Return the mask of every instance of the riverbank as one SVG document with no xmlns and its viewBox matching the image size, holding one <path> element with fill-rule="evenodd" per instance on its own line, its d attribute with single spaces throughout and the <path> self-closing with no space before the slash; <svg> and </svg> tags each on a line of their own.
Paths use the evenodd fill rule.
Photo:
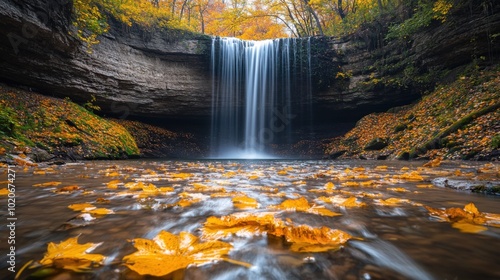
<svg viewBox="0 0 500 280">
<path fill-rule="evenodd" d="M 433 159 L 438 158 L 454 160 L 500 160 L 500 67 L 491 69 L 479 70 L 474 68 L 458 76 L 457 80 L 451 83 L 437 86 L 435 91 L 422 97 L 420 101 L 408 106 L 394 108 L 384 113 L 373 113 L 362 118 L 351 131 L 340 137 L 327 140 L 325 151 L 329 158 L 336 159 L 360 158 L 365 159 Z"/>
</svg>

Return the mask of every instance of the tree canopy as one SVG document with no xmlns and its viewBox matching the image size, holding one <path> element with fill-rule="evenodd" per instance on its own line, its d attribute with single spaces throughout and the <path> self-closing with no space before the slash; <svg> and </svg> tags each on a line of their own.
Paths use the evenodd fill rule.
<svg viewBox="0 0 500 280">
<path fill-rule="evenodd" d="M 107 17 L 111 16 L 127 25 L 137 24 L 147 28 L 165 27 L 188 30 L 205 34 L 255 40 L 284 37 L 302 37 L 320 35 L 340 36 L 352 33 L 364 23 L 372 21 L 381 15 L 392 15 L 399 23 L 391 27 L 391 34 L 388 38 L 404 37 L 406 33 L 429 24 L 432 20 L 445 21 L 446 15 L 452 6 L 452 0 L 413 0 L 409 1 L 397 0 L 74 0 L 75 25 L 78 30 L 78 36 L 89 44 L 97 43 L 97 35 L 104 33 L 108 28 Z"/>
</svg>

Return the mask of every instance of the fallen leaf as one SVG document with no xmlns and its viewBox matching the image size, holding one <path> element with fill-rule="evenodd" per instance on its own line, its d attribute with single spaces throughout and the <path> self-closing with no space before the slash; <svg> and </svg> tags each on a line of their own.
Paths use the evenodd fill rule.
<svg viewBox="0 0 500 280">
<path fill-rule="evenodd" d="M 63 183 L 61 182 L 56 181 L 52 181 L 50 182 L 34 184 L 33 187 L 43 187 L 58 186 Z"/>
<path fill-rule="evenodd" d="M 459 229 L 461 232 L 470 233 L 477 233 L 488 230 L 488 228 L 484 226 L 472 224 L 467 222 L 461 221 L 460 221 L 452 224 L 452 227 L 455 228 Z"/>
<path fill-rule="evenodd" d="M 0 188 L 0 195 L 7 195 L 11 192 L 6 188 L 2 188 L 1 190 Z"/>
<path fill-rule="evenodd" d="M 126 266 L 141 275 L 164 276 L 179 269 L 183 269 L 190 265 L 201 265 L 220 260 L 226 260 L 225 256 L 232 249 L 232 245 L 219 241 L 209 241 L 204 243 L 200 243 L 198 237 L 186 232 L 181 232 L 178 236 L 166 231 L 162 231 L 152 240 L 138 238 L 133 240 L 133 245 L 138 251 L 124 257 L 123 260 Z"/>
<path fill-rule="evenodd" d="M 257 200 L 254 199 L 246 196 L 236 196 L 238 197 L 233 197 L 232 201 L 234 206 L 241 209 L 256 208 L 258 207 L 258 203 Z"/>
<path fill-rule="evenodd" d="M 93 205 L 89 203 L 82 203 L 78 204 L 72 204 L 67 207 L 75 211 L 81 211 L 87 209 L 93 209 L 97 208 Z"/>
<path fill-rule="evenodd" d="M 348 240 L 353 237 L 348 234 L 339 230 L 326 227 L 316 228 L 306 225 L 302 225 L 294 226 L 289 219 L 286 223 L 280 219 L 275 218 L 274 213 L 236 213 L 228 216 L 218 217 L 209 217 L 202 228 L 202 237 L 210 239 L 217 239 L 233 235 L 249 237 L 257 235 L 269 234 L 278 237 L 282 237 L 288 242 L 292 243 L 290 249 L 299 252 L 323 252 L 328 250 L 337 249 Z"/>
<path fill-rule="evenodd" d="M 114 214 L 114 211 L 110 209 L 104 208 L 97 208 L 93 209 L 84 209 L 83 212 L 92 214 L 97 215 L 103 215 Z"/>
<path fill-rule="evenodd" d="M 102 265 L 105 258 L 105 256 L 98 254 L 88 254 L 102 243 L 95 244 L 95 243 L 78 244 L 78 237 L 74 237 L 61 242 L 58 245 L 52 242 L 48 243 L 47 251 L 44 256 L 44 257 L 40 262 L 40 264 L 48 266 L 54 266 L 66 269 L 77 271 L 88 269 L 95 265 Z"/>
</svg>

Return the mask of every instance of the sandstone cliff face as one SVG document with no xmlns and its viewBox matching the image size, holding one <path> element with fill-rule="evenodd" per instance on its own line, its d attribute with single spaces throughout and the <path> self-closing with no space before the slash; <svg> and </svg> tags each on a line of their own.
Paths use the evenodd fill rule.
<svg viewBox="0 0 500 280">
<path fill-rule="evenodd" d="M 9 0 L 0 0 L 0 4 L 3 8 L 0 12 L 0 35 L 10 40 L 1 40 L 0 47 L 2 58 L 0 65 L 0 79 L 39 90 L 48 94 L 63 97 L 69 96 L 72 100 L 83 102 L 89 100 L 91 95 L 95 95 L 104 113 L 113 114 L 120 117 L 131 115 L 153 117 L 175 117 L 182 118 L 206 116 L 210 114 L 211 83 L 209 65 L 210 37 L 187 35 L 174 32 L 148 32 L 133 27 L 124 32 L 119 24 L 115 23 L 109 33 L 100 38 L 101 42 L 93 47 L 91 54 L 74 38 L 70 35 L 70 18 L 71 4 L 67 1 L 46 1 L 28 0 L 18 4 Z"/>
<path fill-rule="evenodd" d="M 93 47 L 92 53 L 88 53 L 81 43 L 71 35 L 71 2 L 67 0 L 28 0 L 22 1 L 0 0 L 0 36 L 5 39 L 0 40 L 0 80 L 32 88 L 53 96 L 68 97 L 77 102 L 86 102 L 94 94 L 103 114 L 124 118 L 130 116 L 156 118 L 175 118 L 181 120 L 209 120 L 211 112 L 211 92 L 210 55 L 211 37 L 170 31 L 146 31 L 136 27 L 124 27 L 116 22 L 112 22 L 110 32 L 100 38 L 101 42 Z M 419 90 L 433 84 L 445 74 L 477 58 L 492 59 L 500 53 L 500 44 L 494 42 L 492 36 L 500 33 L 500 4 L 496 3 L 484 10 L 479 5 L 461 11 L 446 23 L 430 27 L 404 43 L 385 43 L 383 39 L 387 26 L 369 26 L 355 35 L 345 39 L 321 38 L 312 38 L 313 67 L 313 101 L 315 120 L 327 122 L 353 121 L 369 113 L 412 102 L 420 96 Z"/>
</svg>

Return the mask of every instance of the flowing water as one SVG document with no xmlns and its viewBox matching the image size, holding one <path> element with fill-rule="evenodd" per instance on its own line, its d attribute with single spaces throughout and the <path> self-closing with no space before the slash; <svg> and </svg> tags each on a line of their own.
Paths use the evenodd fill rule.
<svg viewBox="0 0 500 280">
<path fill-rule="evenodd" d="M 273 143 L 283 143 L 290 140 L 292 132 L 296 132 L 303 126 L 305 121 L 311 119 L 311 59 L 310 40 L 296 39 L 291 38 L 259 41 L 245 41 L 234 38 L 214 38 L 212 42 L 212 71 L 213 75 L 212 122 L 212 141 L 211 145 L 212 157 L 223 158 L 269 158 L 269 145 Z"/>
<path fill-rule="evenodd" d="M 27 279 L 35 273 L 46 272 L 45 279 L 158 279 L 150 276 L 141 276 L 124 266 L 121 258 L 136 251 L 129 241 L 135 238 L 153 239 L 162 230 L 177 234 L 183 231 L 199 236 L 200 230 L 209 216 L 219 217 L 238 212 L 272 212 L 278 217 L 298 225 L 322 226 L 347 232 L 353 236 L 341 249 L 318 253 L 294 252 L 283 238 L 264 235 L 231 236 L 222 240 L 233 245 L 228 258 L 250 264 L 251 268 L 224 261 L 219 261 L 197 267 L 192 266 L 175 274 L 175 279 L 447 279 L 500 279 L 499 263 L 500 227 L 488 226 L 480 233 L 467 233 L 455 228 L 449 223 L 431 217 L 424 205 L 436 208 L 462 207 L 472 201 L 481 212 L 500 214 L 499 197 L 467 193 L 431 186 L 430 181 L 437 177 L 480 180 L 498 180 L 499 165 L 458 162 L 443 164 L 440 168 L 424 169 L 421 162 L 383 162 L 386 167 L 377 167 L 381 162 L 359 161 L 333 162 L 329 161 L 259 160 L 208 160 L 204 161 L 107 161 L 87 162 L 40 168 L 15 168 L 16 204 L 16 269 L 33 259 L 32 266 L 23 272 L 19 279 Z M 107 256 L 105 264 L 80 273 L 62 269 L 47 270 L 35 264 L 43 258 L 48 242 L 57 243 L 77 235 L 81 244 L 89 242 L 102 244 L 92 252 Z M 343 215 L 331 217 L 301 212 L 277 210 L 269 207 L 303 196 L 309 202 Z M 72 204 L 86 202 L 111 210 L 115 213 L 86 220 L 76 217 L 80 214 L 67 207 Z M 127 189 L 124 182 L 142 182 L 174 188 L 151 196 L 141 196 L 140 191 Z M 2 226 L 0 248 L 0 279 L 12 279 L 13 274 L 7 271 L 7 228 Z M 321 196 L 341 198 L 355 196 L 366 206 L 349 208 L 320 200 Z M 258 201 L 258 207 L 254 209 L 241 209 L 233 206 L 232 193 L 241 193 Z M 176 204 L 185 193 L 200 200 L 183 208 Z M 379 200 L 392 197 L 409 199 L 395 206 L 384 206 Z M 423 177 L 423 181 L 412 181 L 400 176 L 415 171 Z M 32 185 L 53 181 L 63 182 L 58 186 L 36 187 Z M 7 205 L 2 201 L 0 221 L 5 225 Z M 79 186 L 68 192 L 57 191 L 68 185 Z M 231 195 L 216 197 L 210 195 L 223 192 Z M 109 188 L 108 182 L 118 180 L 115 187 Z M 1 181 L 4 186 L 7 175 L 3 172 Z M 328 189 L 324 186 L 330 182 L 335 186 Z M 7 196 L 0 196 L 4 202 Z"/>
</svg>

